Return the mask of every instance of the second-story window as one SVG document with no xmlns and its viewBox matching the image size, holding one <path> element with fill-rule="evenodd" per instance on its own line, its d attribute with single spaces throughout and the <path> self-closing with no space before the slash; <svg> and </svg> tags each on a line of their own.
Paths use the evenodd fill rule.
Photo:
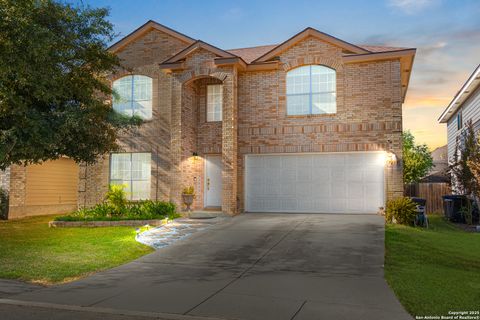
<svg viewBox="0 0 480 320">
<path fill-rule="evenodd" d="M 223 84 L 216 84 L 214 85 L 207 85 L 207 121 L 209 122 L 218 121 L 222 121 L 222 116 L 223 94 Z"/>
<path fill-rule="evenodd" d="M 458 111 L 456 119 L 457 121 L 457 130 L 458 130 L 462 129 L 463 125 L 462 112 L 460 111 Z"/>
<path fill-rule="evenodd" d="M 293 69 L 287 72 L 286 79 L 287 109 L 287 115 L 329 114 L 336 113 L 336 70 L 320 65 L 308 65 Z"/>
<path fill-rule="evenodd" d="M 141 75 L 129 75 L 113 81 L 113 89 L 115 93 L 113 99 L 113 109 L 123 114 L 132 116 L 135 115 L 145 119 L 152 119 L 152 78 Z"/>
</svg>

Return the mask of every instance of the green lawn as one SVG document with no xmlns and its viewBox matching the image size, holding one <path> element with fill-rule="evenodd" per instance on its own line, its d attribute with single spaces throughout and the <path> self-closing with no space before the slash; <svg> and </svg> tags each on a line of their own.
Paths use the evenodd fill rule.
<svg viewBox="0 0 480 320">
<path fill-rule="evenodd" d="M 0 278 L 16 279 L 47 284 L 70 281 L 94 272 L 123 264 L 153 251 L 154 250 L 135 241 L 135 228 L 131 227 L 73 228 L 48 228 L 48 221 L 52 220 L 53 216 L 44 216 L 8 221 L 0 221 Z"/>
<path fill-rule="evenodd" d="M 449 311 L 461 311 L 480 310 L 480 233 L 467 233 L 445 221 L 439 216 L 430 216 L 430 229 L 424 229 L 395 225 L 386 225 L 386 251 L 385 274 L 387 281 L 392 288 L 403 305 L 412 315 L 447 315 Z"/>
</svg>

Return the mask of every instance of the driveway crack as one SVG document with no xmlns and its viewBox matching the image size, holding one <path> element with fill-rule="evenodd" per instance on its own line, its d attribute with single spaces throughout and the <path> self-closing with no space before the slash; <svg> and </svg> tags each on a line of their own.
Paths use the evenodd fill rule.
<svg viewBox="0 0 480 320">
<path fill-rule="evenodd" d="M 296 317 L 307 302 L 307 300 L 305 300 L 300 306 L 298 309 L 293 315 L 290 319 L 291 320 L 292 320 Z"/>
</svg>

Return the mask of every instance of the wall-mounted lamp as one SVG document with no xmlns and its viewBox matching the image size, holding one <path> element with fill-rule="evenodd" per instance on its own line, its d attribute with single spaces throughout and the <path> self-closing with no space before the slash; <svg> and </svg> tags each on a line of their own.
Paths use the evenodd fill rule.
<svg viewBox="0 0 480 320">
<path fill-rule="evenodd" d="M 397 156 L 392 152 L 387 152 L 386 157 L 386 164 L 391 166 L 396 164 L 397 162 Z"/>
<path fill-rule="evenodd" d="M 197 152 L 193 152 L 192 154 L 193 158 L 193 160 L 198 160 L 199 158 L 198 153 Z"/>
</svg>

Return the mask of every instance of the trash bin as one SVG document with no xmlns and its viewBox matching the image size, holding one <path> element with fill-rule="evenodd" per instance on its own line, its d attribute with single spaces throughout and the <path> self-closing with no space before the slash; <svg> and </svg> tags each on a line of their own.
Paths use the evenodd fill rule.
<svg viewBox="0 0 480 320">
<path fill-rule="evenodd" d="M 444 214 L 447 219 L 453 222 L 465 223 L 465 220 L 460 211 L 462 207 L 467 205 L 466 201 L 470 201 L 465 196 L 461 195 L 446 195 L 442 197 L 444 201 Z"/>
</svg>

